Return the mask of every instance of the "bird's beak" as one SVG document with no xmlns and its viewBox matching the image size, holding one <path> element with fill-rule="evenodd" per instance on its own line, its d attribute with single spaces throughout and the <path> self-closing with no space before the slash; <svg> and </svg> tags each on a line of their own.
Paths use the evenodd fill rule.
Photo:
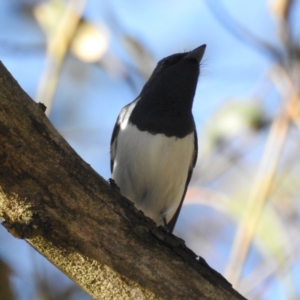
<svg viewBox="0 0 300 300">
<path fill-rule="evenodd" d="M 205 52 L 206 46 L 206 44 L 202 45 L 191 51 L 184 57 L 184 59 L 188 59 L 193 58 L 197 60 L 198 62 L 199 63 L 200 63 Z"/>
</svg>

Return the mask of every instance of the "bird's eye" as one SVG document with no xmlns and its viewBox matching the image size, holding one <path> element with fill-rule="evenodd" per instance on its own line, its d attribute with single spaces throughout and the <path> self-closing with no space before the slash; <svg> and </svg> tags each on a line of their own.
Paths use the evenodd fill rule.
<svg viewBox="0 0 300 300">
<path fill-rule="evenodd" d="M 169 60 L 164 60 L 162 64 L 162 67 L 166 67 L 170 64 Z"/>
</svg>

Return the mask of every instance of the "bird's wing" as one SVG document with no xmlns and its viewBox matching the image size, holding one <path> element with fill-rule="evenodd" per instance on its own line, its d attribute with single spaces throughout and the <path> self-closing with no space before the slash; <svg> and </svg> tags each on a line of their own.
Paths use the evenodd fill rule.
<svg viewBox="0 0 300 300">
<path fill-rule="evenodd" d="M 194 168 L 196 164 L 198 152 L 198 146 L 197 133 L 195 128 L 194 135 L 194 151 L 187 177 L 187 178 L 184 191 L 182 196 L 180 204 L 176 212 L 168 224 L 168 228 L 171 233 L 173 232 L 175 226 L 181 209 L 186 193 L 193 171 Z"/>
<path fill-rule="evenodd" d="M 123 107 L 118 117 L 114 127 L 111 139 L 110 148 L 110 162 L 111 174 L 113 171 L 113 166 L 116 152 L 117 148 L 117 137 L 119 133 L 121 126 L 123 126 L 128 123 L 131 113 L 137 102 L 140 98 L 138 98 L 134 100 L 134 101 Z"/>
</svg>

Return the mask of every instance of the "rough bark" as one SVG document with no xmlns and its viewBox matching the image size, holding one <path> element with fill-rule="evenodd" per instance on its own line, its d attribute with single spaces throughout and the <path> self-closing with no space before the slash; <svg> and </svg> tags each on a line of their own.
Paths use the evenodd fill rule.
<svg viewBox="0 0 300 300">
<path fill-rule="evenodd" d="M 132 203 L 123 197 L 89 166 L 83 161 L 54 128 L 44 114 L 44 106 L 31 100 L 0 62 L 0 216 L 5 227 L 16 237 L 23 238 L 87 292 L 95 299 L 243 299 L 222 276 L 208 266 L 203 259 L 198 257 L 186 247 L 183 241 L 159 228 L 134 207 Z"/>
</svg>

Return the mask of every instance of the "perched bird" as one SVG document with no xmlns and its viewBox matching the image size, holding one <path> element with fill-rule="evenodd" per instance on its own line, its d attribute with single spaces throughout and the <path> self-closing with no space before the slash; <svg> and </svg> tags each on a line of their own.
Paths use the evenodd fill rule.
<svg viewBox="0 0 300 300">
<path fill-rule="evenodd" d="M 192 107 L 200 70 L 200 63 L 205 51 L 206 45 L 203 45 L 189 52 L 174 54 L 159 61 L 154 71 L 137 98 L 122 109 L 119 115 L 112 134 L 111 143 L 111 169 L 113 181 L 119 188 L 122 195 L 134 202 L 136 207 L 143 211 L 145 215 L 153 219 L 158 226 L 163 225 L 168 231 L 172 232 L 175 226 L 197 158 L 197 134 L 192 112 Z"/>
</svg>

